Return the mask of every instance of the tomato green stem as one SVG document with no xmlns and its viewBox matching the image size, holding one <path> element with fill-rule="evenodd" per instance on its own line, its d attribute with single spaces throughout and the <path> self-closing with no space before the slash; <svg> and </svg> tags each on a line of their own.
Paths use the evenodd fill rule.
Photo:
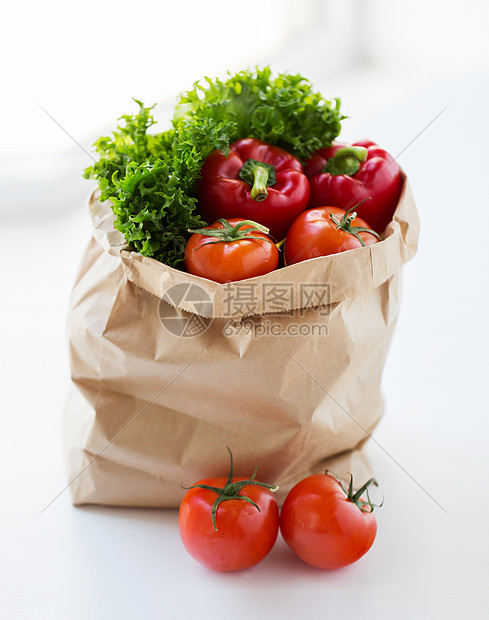
<svg viewBox="0 0 489 620">
<path fill-rule="evenodd" d="M 365 243 L 359 234 L 361 232 L 367 232 L 375 236 L 377 239 L 382 240 L 381 236 L 375 231 L 369 228 L 358 226 L 351 226 L 351 225 L 357 216 L 357 213 L 352 211 L 368 199 L 366 198 L 349 209 L 345 213 L 341 220 L 330 212 L 330 217 L 336 227 L 352 235 L 360 241 L 362 247 L 365 247 Z"/>
<path fill-rule="evenodd" d="M 365 147 L 355 146 L 347 146 L 339 149 L 327 162 L 323 170 L 325 172 L 332 174 L 333 176 L 342 175 L 354 176 L 360 170 L 360 163 L 366 161 L 368 155 L 368 151 Z"/>
<path fill-rule="evenodd" d="M 269 234 L 269 229 L 262 225 L 258 223 L 251 220 L 244 220 L 235 224 L 229 232 L 229 236 L 235 238 L 240 238 L 245 231 L 241 231 L 241 228 L 246 225 L 253 227 L 246 230 L 252 230 L 261 232 L 265 234 Z M 220 220 L 222 224 L 224 220 L 229 224 L 230 223 L 221 218 Z"/>
<path fill-rule="evenodd" d="M 209 244 L 214 244 L 224 242 L 231 242 L 243 240 L 253 240 L 266 241 L 273 244 L 272 240 L 266 237 L 262 237 L 254 236 L 249 233 L 257 232 L 265 234 L 269 234 L 269 229 L 256 222 L 249 220 L 243 220 L 238 222 L 234 226 L 225 219 L 221 218 L 216 221 L 221 223 L 224 228 L 214 228 L 188 229 L 188 233 L 199 234 L 209 237 L 216 238 L 216 241 L 205 241 L 194 250 L 200 249 L 202 247 Z M 249 226 L 245 230 L 243 226 Z"/>
<path fill-rule="evenodd" d="M 258 469 L 258 465 L 249 479 L 233 482 L 234 465 L 232 451 L 227 447 L 230 457 L 230 467 L 228 477 L 224 487 L 217 487 L 201 484 L 197 484 L 190 487 L 181 487 L 187 490 L 198 488 L 205 489 L 216 493 L 218 496 L 212 506 L 211 511 L 211 517 L 214 530 L 217 531 L 216 516 L 218 507 L 222 502 L 234 499 L 239 500 L 243 500 L 253 505 L 260 512 L 259 506 L 248 497 L 238 493 L 244 486 L 260 486 L 268 489 L 272 492 L 276 492 L 279 487 L 274 485 L 254 480 Z"/>
<path fill-rule="evenodd" d="M 359 489 L 355 491 L 353 485 L 353 477 L 351 473 L 349 473 L 350 479 L 348 489 L 347 489 L 342 481 L 334 474 L 328 470 L 326 470 L 325 474 L 334 478 L 340 485 L 347 496 L 347 500 L 353 503 L 363 512 L 373 512 L 375 507 L 380 507 L 383 505 L 383 501 L 379 504 L 374 504 L 370 499 L 368 487 L 371 485 L 378 486 L 376 479 L 371 478 L 363 485 Z M 368 500 L 366 501 L 360 498 L 365 492 Z"/>
</svg>

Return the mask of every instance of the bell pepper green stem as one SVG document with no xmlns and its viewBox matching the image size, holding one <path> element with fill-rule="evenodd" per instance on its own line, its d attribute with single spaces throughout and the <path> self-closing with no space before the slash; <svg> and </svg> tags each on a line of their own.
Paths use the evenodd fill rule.
<svg viewBox="0 0 489 620">
<path fill-rule="evenodd" d="M 275 166 L 253 159 L 248 159 L 243 165 L 239 173 L 240 179 L 251 185 L 251 190 L 250 194 L 252 199 L 258 202 L 260 202 L 266 199 L 268 195 L 267 187 L 275 184 L 276 180 Z"/>
<path fill-rule="evenodd" d="M 260 202 L 266 199 L 268 195 L 267 186 L 268 176 L 268 172 L 265 168 L 261 166 L 257 166 L 254 170 L 254 181 L 251 190 L 250 194 L 252 199 L 258 202 Z"/>
<path fill-rule="evenodd" d="M 342 175 L 354 176 L 360 170 L 360 163 L 366 161 L 368 153 L 368 150 L 364 147 L 356 146 L 342 147 L 336 152 L 334 156 L 329 159 L 323 171 L 332 174 L 333 176 Z"/>
</svg>

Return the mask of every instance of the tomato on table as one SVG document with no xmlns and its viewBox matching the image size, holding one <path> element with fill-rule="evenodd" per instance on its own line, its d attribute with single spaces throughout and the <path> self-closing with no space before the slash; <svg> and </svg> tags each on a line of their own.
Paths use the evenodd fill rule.
<svg viewBox="0 0 489 620">
<path fill-rule="evenodd" d="M 251 478 L 233 477 L 233 459 L 230 451 L 231 465 L 228 478 L 215 477 L 202 480 L 190 488 L 182 501 L 179 511 L 179 528 L 182 541 L 186 549 L 193 558 L 208 568 L 218 571 L 234 571 L 248 568 L 260 562 L 271 550 L 278 536 L 279 524 L 279 509 L 273 494 L 279 487 L 255 480 L 256 470 Z"/>
<path fill-rule="evenodd" d="M 189 273 L 221 283 L 227 283 L 266 274 L 277 268 L 279 260 L 279 250 L 267 233 L 268 229 L 263 226 L 252 221 L 235 218 L 227 220 L 221 218 L 205 229 L 190 230 L 193 234 L 188 241 L 185 250 L 185 267 Z"/>
<path fill-rule="evenodd" d="M 356 562 L 370 549 L 376 536 L 377 526 L 373 512 L 374 506 L 368 495 L 368 485 L 378 483 L 372 478 L 357 491 L 353 492 L 353 481 L 351 477 L 348 490 L 337 478 L 328 473 L 312 475 L 297 483 L 288 494 L 282 507 L 280 518 L 280 527 L 283 538 L 295 554 L 309 565 L 323 569 L 336 569 Z M 367 501 L 363 500 L 362 495 L 367 492 Z"/>
<path fill-rule="evenodd" d="M 289 265 L 309 259 L 341 252 L 362 247 L 376 243 L 381 238 L 376 232 L 369 228 L 369 225 L 354 212 L 355 206 L 347 211 L 338 207 L 330 206 L 321 206 L 306 211 L 300 214 L 293 223 L 288 232 L 285 242 L 285 263 Z"/>
</svg>

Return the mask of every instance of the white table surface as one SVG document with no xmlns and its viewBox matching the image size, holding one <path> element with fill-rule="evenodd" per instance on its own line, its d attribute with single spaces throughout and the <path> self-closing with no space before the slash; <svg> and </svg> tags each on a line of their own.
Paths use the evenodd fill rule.
<svg viewBox="0 0 489 620">
<path fill-rule="evenodd" d="M 489 518 L 488 291 L 487 204 L 489 76 L 446 81 L 411 93 L 381 109 L 361 114 L 360 101 L 344 131 L 347 138 L 372 137 L 397 155 L 448 103 L 453 102 L 398 159 L 409 176 L 423 223 L 418 256 L 404 268 L 403 306 L 383 377 L 387 408 L 368 453 L 385 498 L 385 505 L 377 511 L 378 537 L 371 551 L 355 565 L 335 572 L 321 572 L 299 562 L 280 539 L 270 555 L 254 569 L 232 574 L 216 574 L 195 563 L 179 541 L 176 510 L 113 509 L 98 507 L 73 508 L 66 490 L 41 514 L 37 514 L 66 487 L 60 444 L 61 408 L 69 380 L 64 328 L 68 294 L 83 247 L 90 233 L 88 217 L 81 204 L 49 220 L 34 216 L 25 221 L 13 218 L 2 227 L 1 404 L 0 618 L 10 619 L 166 619 L 323 618 L 487 618 L 489 602 Z"/>
</svg>

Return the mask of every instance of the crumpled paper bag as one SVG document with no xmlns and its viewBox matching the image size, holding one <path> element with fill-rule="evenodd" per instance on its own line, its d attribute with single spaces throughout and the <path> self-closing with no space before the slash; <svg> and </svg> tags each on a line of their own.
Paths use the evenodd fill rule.
<svg viewBox="0 0 489 620">
<path fill-rule="evenodd" d="M 99 203 L 96 191 L 88 201 L 94 229 L 72 292 L 68 320 L 72 383 L 64 410 L 64 450 L 73 504 L 89 503 L 128 506 L 177 507 L 185 492 L 181 484 L 189 485 L 206 476 L 227 476 L 229 461 L 227 446 L 233 451 L 236 475 L 250 475 L 259 463 L 258 479 L 281 485 L 276 497 L 280 503 L 291 486 L 306 475 L 329 469 L 342 476 L 351 471 L 360 484 L 370 471 L 361 450 L 384 412 L 380 379 L 399 310 L 401 266 L 416 253 L 420 223 L 407 179 L 393 219 L 382 242 L 367 247 L 299 263 L 253 279 L 222 285 L 177 270 L 131 251 L 113 224 L 111 205 Z"/>
</svg>

